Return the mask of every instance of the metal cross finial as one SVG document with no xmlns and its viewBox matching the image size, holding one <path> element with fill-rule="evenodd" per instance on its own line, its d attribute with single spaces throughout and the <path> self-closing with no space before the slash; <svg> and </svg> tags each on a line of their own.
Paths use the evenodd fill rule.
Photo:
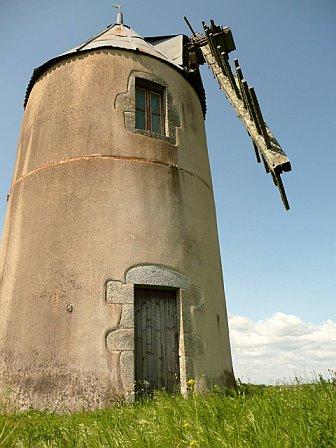
<svg viewBox="0 0 336 448">
<path fill-rule="evenodd" d="M 118 24 L 123 24 L 123 18 L 122 5 L 120 4 L 116 3 L 112 5 L 112 7 L 118 10 L 116 22 Z"/>
</svg>

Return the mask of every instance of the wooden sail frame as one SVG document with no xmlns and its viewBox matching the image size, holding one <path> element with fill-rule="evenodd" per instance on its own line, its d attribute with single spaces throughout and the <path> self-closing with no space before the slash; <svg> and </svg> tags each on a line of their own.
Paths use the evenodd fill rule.
<svg viewBox="0 0 336 448">
<path fill-rule="evenodd" d="M 195 33 L 192 29 L 188 21 L 186 20 L 188 25 L 193 33 L 191 39 L 190 53 L 197 55 L 198 63 L 206 62 L 212 71 L 221 89 L 225 94 L 229 102 L 232 106 L 245 127 L 252 141 L 256 157 L 258 163 L 263 162 L 266 172 L 271 174 L 274 183 L 278 189 L 283 203 L 286 210 L 290 209 L 289 203 L 286 194 L 281 177 L 281 173 L 291 171 L 291 166 L 290 161 L 267 125 L 264 120 L 254 88 L 249 86 L 243 75 L 242 69 L 238 60 L 234 60 L 235 70 L 235 75 L 232 71 L 229 61 L 229 53 L 236 49 L 231 31 L 228 27 L 217 26 L 211 19 L 210 26 L 208 26 L 203 21 L 204 34 Z"/>
</svg>

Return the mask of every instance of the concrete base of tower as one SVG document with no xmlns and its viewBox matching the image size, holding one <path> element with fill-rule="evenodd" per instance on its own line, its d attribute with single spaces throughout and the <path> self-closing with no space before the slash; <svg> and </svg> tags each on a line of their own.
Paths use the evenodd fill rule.
<svg viewBox="0 0 336 448">
<path fill-rule="evenodd" d="M 3 410 L 6 411 L 34 409 L 58 412 L 64 412 L 107 407 L 121 400 L 120 393 L 113 389 L 109 376 L 104 371 L 99 375 L 95 372 L 82 372 L 74 367 L 70 369 L 68 365 L 48 364 L 41 365 L 39 362 L 27 364 L 4 354 L 2 354 L 0 392 L 0 402 Z"/>
<path fill-rule="evenodd" d="M 222 350 L 215 357 L 211 353 L 211 339 L 197 330 L 196 323 L 202 313 L 208 312 L 202 288 L 196 285 L 190 285 L 187 278 L 182 274 L 169 268 L 158 265 L 138 265 L 126 271 L 124 280 L 108 280 L 105 285 L 105 305 L 109 315 L 116 316 L 108 329 L 101 329 L 101 338 L 90 335 L 95 342 L 95 351 L 100 351 L 97 357 L 105 362 L 93 364 L 76 365 L 75 359 L 68 358 L 67 362 L 57 362 L 51 351 L 49 357 L 36 347 L 29 355 L 17 347 L 13 352 L 1 352 L 0 357 L 0 402 L 5 410 L 10 411 L 15 409 L 24 410 L 31 408 L 60 412 L 76 411 L 86 409 L 106 408 L 122 401 L 132 402 L 136 396 L 135 360 L 136 356 L 135 337 L 135 305 L 134 296 L 135 284 L 159 288 L 174 288 L 177 294 L 179 331 L 179 373 L 179 386 L 177 391 L 185 395 L 191 390 L 201 393 L 211 390 L 213 386 L 226 387 L 236 387 L 229 354 Z M 71 340 L 71 328 L 64 336 L 67 340 Z M 70 316 L 74 309 L 68 307 L 67 311 Z M 85 350 L 85 346 L 77 345 L 80 350 Z"/>
<path fill-rule="evenodd" d="M 15 370 L 15 374 L 8 366 L 11 361 L 9 357 L 1 366 L 0 403 L 3 412 L 10 412 L 18 410 L 23 411 L 31 409 L 45 410 L 60 413 L 107 408 L 123 402 L 133 402 L 135 398 L 134 390 L 124 391 L 113 387 L 111 377 L 116 377 L 121 370 L 123 374 L 122 381 L 132 381 L 134 376 L 127 370 L 123 370 L 123 363 L 120 356 L 111 354 L 111 361 L 115 366 L 115 370 L 108 375 L 104 372 L 99 377 L 96 372 L 91 374 L 81 372 L 76 369 L 70 370 L 68 366 L 52 365 L 48 367 L 35 364 L 25 365 L 23 370 L 17 363 L 12 364 Z M 200 393 L 208 393 L 214 386 L 235 388 L 236 384 L 232 370 L 226 370 L 219 378 L 207 378 L 204 374 L 195 379 L 192 386 L 183 381 L 185 387 L 181 388 L 181 393 L 186 396 L 190 390 Z"/>
</svg>

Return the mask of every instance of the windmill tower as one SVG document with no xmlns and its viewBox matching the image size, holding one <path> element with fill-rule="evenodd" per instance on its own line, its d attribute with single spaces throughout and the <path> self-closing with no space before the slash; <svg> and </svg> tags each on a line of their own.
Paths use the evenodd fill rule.
<svg viewBox="0 0 336 448">
<path fill-rule="evenodd" d="M 143 38 L 123 23 L 123 17 L 119 12 L 117 22 L 82 44 L 35 69 L 27 90 L 24 115 L 4 231 L 0 264 L 1 313 L 0 318 L 0 388 L 21 408 L 74 409 L 107 406 L 117 397 L 159 389 L 186 391 L 188 378 L 196 379 L 196 388 L 201 389 L 213 384 L 230 385 L 234 384 L 213 194 L 204 127 L 205 95 L 197 65 L 215 53 L 209 47 L 212 37 L 197 35 L 190 39 L 182 35 Z M 266 150 L 263 160 L 268 163 Z"/>
</svg>

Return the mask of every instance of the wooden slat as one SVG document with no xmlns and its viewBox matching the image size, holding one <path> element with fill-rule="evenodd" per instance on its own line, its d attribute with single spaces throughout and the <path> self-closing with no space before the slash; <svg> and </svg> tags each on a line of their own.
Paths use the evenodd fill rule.
<svg viewBox="0 0 336 448">
<path fill-rule="evenodd" d="M 227 54 L 223 52 L 220 53 L 220 58 L 222 65 L 224 71 L 230 82 L 231 86 L 234 90 L 238 98 L 242 98 L 241 97 L 239 90 L 237 86 L 236 81 L 231 69 L 230 63 L 229 63 Z"/>
<path fill-rule="evenodd" d="M 157 348 L 157 373 L 156 371 L 157 377 L 157 383 L 156 387 L 159 389 L 163 386 L 164 382 L 162 375 L 163 364 L 162 351 L 162 345 L 161 340 L 162 336 L 161 327 L 161 309 L 162 305 L 160 302 L 160 298 L 157 298 L 156 317 L 155 324 L 156 322 L 156 328 L 157 338 L 156 342 Z"/>
<path fill-rule="evenodd" d="M 263 137 L 264 137 L 267 148 L 270 148 L 270 141 L 269 137 L 263 117 L 261 111 L 258 100 L 253 87 L 249 87 L 250 92 L 250 96 L 252 101 L 253 107 L 257 116 L 258 123 L 261 129 Z"/>
<path fill-rule="evenodd" d="M 261 161 L 260 155 L 259 152 L 257 145 L 253 142 L 253 139 L 252 142 L 254 149 L 257 162 L 260 163 Z"/>
<path fill-rule="evenodd" d="M 148 372 L 149 380 L 148 380 L 151 384 L 151 389 L 153 386 L 154 377 L 153 379 L 153 373 L 156 369 L 153 369 L 153 341 L 152 336 L 153 318 L 152 320 L 153 312 L 152 313 L 153 305 L 153 301 L 147 300 L 148 305 L 147 309 L 148 313 L 147 320 L 147 346 L 146 344 L 147 350 L 146 355 L 148 359 Z"/>
<path fill-rule="evenodd" d="M 155 376 L 155 372 L 157 372 L 157 368 L 156 349 L 156 334 L 155 319 L 154 319 L 156 311 L 156 300 L 151 300 L 151 317 L 152 315 L 150 332 L 151 334 L 151 339 L 152 343 L 151 350 L 152 361 L 151 365 L 152 373 L 152 386 L 153 388 L 157 387 L 157 379 Z"/>
<path fill-rule="evenodd" d="M 139 299 L 135 301 L 135 355 L 136 353 L 135 360 L 135 372 L 136 390 L 137 393 L 141 388 L 141 386 L 137 380 L 137 378 L 142 378 L 142 374 L 141 349 L 141 303 Z"/>
<path fill-rule="evenodd" d="M 246 97 L 245 90 L 244 92 L 243 82 L 244 78 L 243 76 L 242 69 L 238 66 L 236 66 L 236 69 L 237 79 L 241 95 L 241 98 L 244 104 L 245 109 L 248 110 L 248 103 Z"/>
<path fill-rule="evenodd" d="M 256 111 L 254 107 L 254 105 L 252 101 L 251 94 L 249 87 L 245 79 L 243 79 L 242 84 L 244 92 L 245 97 L 247 102 L 247 106 L 250 114 L 251 120 L 253 120 L 256 126 L 259 135 L 262 134 L 262 130 L 259 123 Z"/>
<path fill-rule="evenodd" d="M 174 308 L 175 313 L 174 320 L 176 326 L 175 329 L 174 349 L 175 353 L 175 376 L 174 387 L 177 392 L 180 382 L 180 361 L 179 354 L 180 326 L 180 316 L 179 309 L 180 303 L 177 297 L 176 296 L 175 302 L 176 300 L 176 304 Z"/>
<path fill-rule="evenodd" d="M 177 388 L 179 381 L 179 371 L 180 373 L 179 364 L 179 351 L 178 349 L 179 345 L 179 341 L 178 337 L 179 333 L 179 324 L 177 316 L 177 311 L 178 301 L 176 297 L 174 300 L 174 305 L 172 309 L 172 326 L 171 330 L 172 346 L 172 367 L 173 365 L 172 374 L 172 389 L 174 392 Z"/>
<path fill-rule="evenodd" d="M 236 68 L 237 80 L 239 86 L 240 94 L 240 98 L 243 102 L 246 110 L 248 110 L 250 115 L 251 120 L 255 119 L 256 115 L 253 108 L 249 94 L 247 83 L 244 79 L 242 71 L 239 65 L 238 59 L 233 60 Z M 254 149 L 257 162 L 260 164 L 261 160 L 258 147 L 251 136 L 248 130 L 247 131 L 251 138 Z M 261 130 L 256 121 L 256 124 L 258 133 L 261 134 Z"/>
<path fill-rule="evenodd" d="M 145 378 L 149 384 L 148 387 L 150 392 L 152 388 L 153 377 L 152 379 L 152 373 L 150 367 L 149 347 L 150 345 L 150 331 L 151 317 L 150 308 L 151 302 L 146 297 L 145 302 L 146 315 L 145 324 L 145 328 L 143 329 L 146 341 L 145 347 L 145 351 L 144 356 L 146 361 L 145 366 L 146 364 L 146 376 Z"/>
<path fill-rule="evenodd" d="M 165 300 L 162 300 L 162 297 L 160 297 L 160 332 L 161 346 L 162 368 L 162 385 L 166 390 L 167 388 L 167 353 L 167 344 L 165 330 L 166 318 L 167 320 L 166 312 L 167 314 Z"/>
<path fill-rule="evenodd" d="M 275 173 L 277 184 L 280 194 L 282 201 L 286 210 L 289 210 L 290 208 L 289 204 L 284 187 L 282 181 L 281 177 L 279 173 Z"/>
<path fill-rule="evenodd" d="M 267 174 L 270 173 L 270 170 L 268 165 L 264 157 L 262 155 L 261 159 L 262 157 L 262 160 L 265 170 Z"/>
<path fill-rule="evenodd" d="M 166 303 L 167 311 L 167 318 L 165 324 L 165 331 L 167 343 L 166 346 L 166 356 L 167 364 L 166 368 L 167 376 L 167 390 L 171 391 L 173 388 L 173 376 L 174 368 L 172 352 L 173 350 L 173 340 L 171 332 L 171 327 L 173 324 L 172 315 L 174 304 L 174 300 L 168 301 L 167 299 Z"/>
<path fill-rule="evenodd" d="M 147 340 L 146 330 L 147 320 L 147 312 L 146 301 L 143 297 L 141 307 L 142 305 L 142 329 L 141 333 L 142 341 L 142 363 L 143 381 L 148 381 L 147 368 L 146 346 Z M 146 383 L 145 386 L 146 388 Z"/>
</svg>

